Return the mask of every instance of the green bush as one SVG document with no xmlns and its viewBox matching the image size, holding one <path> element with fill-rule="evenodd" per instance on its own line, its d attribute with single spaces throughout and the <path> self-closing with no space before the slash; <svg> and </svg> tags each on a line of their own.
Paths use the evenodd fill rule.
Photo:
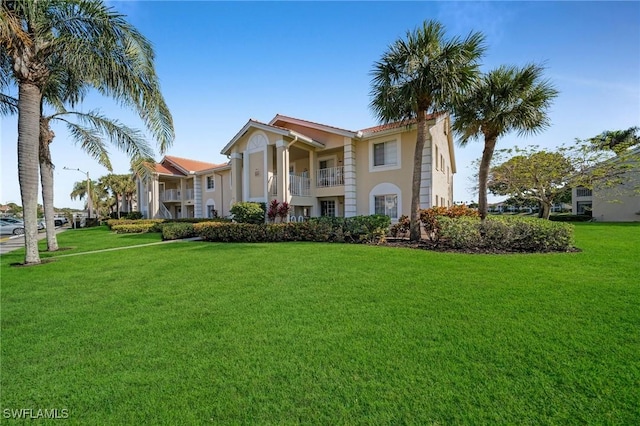
<svg viewBox="0 0 640 426">
<path fill-rule="evenodd" d="M 466 217 L 479 217 L 478 210 L 470 208 L 465 205 L 455 205 L 448 207 L 434 207 L 427 209 L 420 210 L 420 220 L 430 240 L 434 241 L 438 241 L 439 231 L 439 227 L 438 218 L 442 216 L 451 218 Z"/>
<path fill-rule="evenodd" d="M 586 222 L 592 220 L 592 216 L 590 215 L 585 214 L 583 215 L 551 215 L 549 218 L 550 221 L 563 222 Z"/>
<path fill-rule="evenodd" d="M 190 223 L 164 223 L 161 228 L 162 236 L 162 240 L 172 240 L 195 237 L 197 235 L 194 229 L 194 224 Z"/>
<path fill-rule="evenodd" d="M 118 234 L 135 233 L 141 233 L 154 232 L 152 229 L 156 224 L 152 222 L 139 222 L 140 223 L 117 224 L 110 226 L 111 230 Z"/>
<path fill-rule="evenodd" d="M 556 223 L 541 219 L 515 216 L 509 217 L 489 217 L 483 222 L 478 218 L 466 217 L 452 218 L 441 216 L 438 220 L 437 240 L 444 246 L 457 249 L 520 252 L 536 252 L 567 251 L 573 248 L 574 243 L 573 236 L 574 229 L 572 225 L 563 223 Z"/>
<path fill-rule="evenodd" d="M 238 202 L 233 205 L 231 209 L 235 221 L 239 223 L 260 224 L 265 222 L 265 209 L 261 203 L 249 202 Z"/>
<path fill-rule="evenodd" d="M 133 220 L 138 220 L 143 218 L 143 216 L 141 212 L 137 211 L 134 211 L 127 213 L 124 218 L 126 219 Z"/>
<path fill-rule="evenodd" d="M 162 223 L 165 220 L 161 219 L 143 219 L 139 220 L 129 219 L 110 219 L 106 221 L 106 225 L 111 229 L 113 229 L 113 226 L 120 225 L 140 224 L 142 225 Z"/>
<path fill-rule="evenodd" d="M 383 239 L 391 220 L 386 216 L 372 215 L 374 216 L 359 216 L 351 218 L 315 218 L 305 222 L 280 223 L 276 224 L 262 224 L 210 222 L 194 224 L 194 229 L 197 235 L 208 241 L 231 242 L 275 242 L 298 241 L 335 242 L 356 242 L 360 243 L 377 242 Z"/>
</svg>

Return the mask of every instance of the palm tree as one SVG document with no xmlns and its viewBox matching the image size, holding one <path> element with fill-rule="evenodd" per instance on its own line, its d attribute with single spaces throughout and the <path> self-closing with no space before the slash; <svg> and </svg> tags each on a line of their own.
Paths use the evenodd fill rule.
<svg viewBox="0 0 640 426">
<path fill-rule="evenodd" d="M 425 21 L 422 26 L 411 32 L 407 32 L 406 39 L 400 39 L 390 45 L 379 61 L 374 64 L 370 107 L 378 118 L 384 123 L 406 120 L 417 123 L 417 135 L 414 156 L 410 224 L 410 239 L 417 242 L 421 237 L 419 217 L 420 201 L 420 189 L 423 151 L 428 130 L 426 124 L 428 114 L 446 110 L 458 95 L 472 86 L 478 75 L 478 60 L 484 51 L 484 36 L 477 32 L 470 33 L 465 39 L 457 38 L 445 39 L 445 28 L 437 21 Z"/>
<path fill-rule="evenodd" d="M 38 263 L 36 210 L 38 179 L 38 158 L 42 93 L 55 68 L 67 69 L 80 76 L 83 83 L 135 110 L 156 139 L 162 153 L 172 143 L 174 136 L 171 115 L 160 93 L 158 81 L 153 64 L 154 54 L 150 43 L 120 15 L 97 0 L 56 0 L 48 1 L 17 0 L 3 3 L 0 9 L 0 64 L 10 63 L 13 79 L 18 83 L 18 162 L 22 201 L 25 214 L 25 263 Z M 4 74 L 0 81 L 8 80 Z M 0 66 L 3 73 L 6 67 Z"/>
<path fill-rule="evenodd" d="M 88 204 L 89 199 L 91 200 L 91 206 L 95 211 L 99 211 L 100 207 L 108 196 L 107 190 L 97 181 L 89 181 L 89 190 L 87 190 L 87 180 L 83 180 L 81 181 L 75 182 L 70 197 L 73 200 L 77 199 L 81 200 L 86 199 Z M 89 205 L 85 204 L 88 211 Z"/>
<path fill-rule="evenodd" d="M 116 175 L 118 174 L 110 174 L 102 177 L 100 180 L 100 184 L 111 192 L 115 199 L 115 205 L 118 218 L 120 217 L 121 210 L 126 201 L 127 211 L 129 211 L 129 199 L 135 191 L 135 184 L 132 175 L 126 174 Z"/>
<path fill-rule="evenodd" d="M 479 168 L 478 186 L 479 192 L 478 208 L 481 218 L 485 219 L 488 211 L 487 200 L 487 186 L 489 169 L 498 138 L 514 130 L 520 135 L 536 134 L 549 126 L 548 109 L 558 92 L 549 81 L 542 79 L 543 67 L 533 64 L 520 68 L 509 66 L 502 66 L 483 75 L 479 83 L 463 97 L 459 99 L 454 108 L 455 118 L 452 128 L 460 137 L 459 145 L 464 146 L 471 140 L 484 137 L 484 148 Z"/>
<path fill-rule="evenodd" d="M 624 130 L 605 131 L 589 140 L 598 149 L 610 150 L 616 153 L 616 155 L 621 155 L 629 148 L 633 146 L 640 145 L 640 127 L 635 126 Z"/>
</svg>

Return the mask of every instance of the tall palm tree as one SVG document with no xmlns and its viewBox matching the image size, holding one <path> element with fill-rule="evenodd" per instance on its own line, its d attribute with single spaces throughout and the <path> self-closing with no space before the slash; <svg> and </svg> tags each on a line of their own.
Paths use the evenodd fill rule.
<svg viewBox="0 0 640 426">
<path fill-rule="evenodd" d="M 100 178 L 100 184 L 112 193 L 115 199 L 115 206 L 118 217 L 120 217 L 121 210 L 126 203 L 128 207 L 128 199 L 135 190 L 135 183 L 131 174 L 109 174 Z"/>
<path fill-rule="evenodd" d="M 428 114 L 446 110 L 460 93 L 469 89 L 477 78 L 478 72 L 478 60 L 484 51 L 484 37 L 481 33 L 473 32 L 463 39 L 456 37 L 446 40 L 444 27 L 436 21 L 425 21 L 422 26 L 412 31 L 407 32 L 406 39 L 400 39 L 390 45 L 379 61 L 374 63 L 370 107 L 378 118 L 384 123 L 406 120 L 417 123 L 417 135 L 414 156 L 410 224 L 410 239 L 417 242 L 421 237 L 419 217 L 420 203 L 420 189 L 423 151 L 428 130 L 426 124 Z"/>
<path fill-rule="evenodd" d="M 479 211 L 481 218 L 485 219 L 488 211 L 487 200 L 487 186 L 489 169 L 498 138 L 513 131 L 520 135 L 535 134 L 549 127 L 549 117 L 547 111 L 558 92 L 549 81 L 542 78 L 544 68 L 534 63 L 521 68 L 510 66 L 502 66 L 483 75 L 479 83 L 463 97 L 459 99 L 454 108 L 455 118 L 452 128 L 460 137 L 459 144 L 464 147 L 470 140 L 484 138 L 484 148 L 479 168 L 478 186 L 479 190 Z"/>
<path fill-rule="evenodd" d="M 10 62 L 18 90 L 18 162 L 22 201 L 25 214 L 25 263 L 38 263 L 36 210 L 38 179 L 38 158 L 42 93 L 55 67 L 71 70 L 82 79 L 83 83 L 135 110 L 157 141 L 162 153 L 172 143 L 174 136 L 171 116 L 162 96 L 153 64 L 154 54 L 150 43 L 120 15 L 97 0 L 51 0 L 47 1 L 16 0 L 3 2 L 0 11 L 0 63 Z"/>
<path fill-rule="evenodd" d="M 95 212 L 99 211 L 102 204 L 104 204 L 106 198 L 108 198 L 108 191 L 97 181 L 91 181 L 88 183 L 86 179 L 81 181 L 75 182 L 70 197 L 73 200 L 77 199 L 81 200 L 86 199 L 87 203 L 91 200 L 91 206 Z M 88 211 L 89 205 L 85 204 Z"/>
</svg>

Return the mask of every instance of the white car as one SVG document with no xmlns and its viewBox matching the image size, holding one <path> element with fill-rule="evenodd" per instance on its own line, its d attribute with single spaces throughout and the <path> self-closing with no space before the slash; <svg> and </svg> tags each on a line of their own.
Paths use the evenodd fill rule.
<svg viewBox="0 0 640 426">
<path fill-rule="evenodd" d="M 6 218 L 0 218 L 0 235 L 21 235 L 25 232 L 24 228 L 24 224 L 19 221 L 15 222 L 11 221 Z"/>
</svg>

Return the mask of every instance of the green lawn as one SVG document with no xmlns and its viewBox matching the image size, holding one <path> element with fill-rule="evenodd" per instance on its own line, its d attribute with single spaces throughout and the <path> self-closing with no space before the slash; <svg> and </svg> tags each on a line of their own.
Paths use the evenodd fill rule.
<svg viewBox="0 0 640 426">
<path fill-rule="evenodd" d="M 59 258 L 35 267 L 8 266 L 24 257 L 20 251 L 1 257 L 1 412 L 3 422 L 10 409 L 66 409 L 72 424 L 478 424 L 640 424 L 640 224 L 576 224 L 576 239 L 581 253 L 526 255 L 464 255 L 385 247 L 310 243 L 262 244 L 231 244 L 184 242 Z M 142 244 L 159 240 L 158 235 L 114 235 L 102 228 L 60 233 L 62 255 L 108 247 Z"/>
</svg>

